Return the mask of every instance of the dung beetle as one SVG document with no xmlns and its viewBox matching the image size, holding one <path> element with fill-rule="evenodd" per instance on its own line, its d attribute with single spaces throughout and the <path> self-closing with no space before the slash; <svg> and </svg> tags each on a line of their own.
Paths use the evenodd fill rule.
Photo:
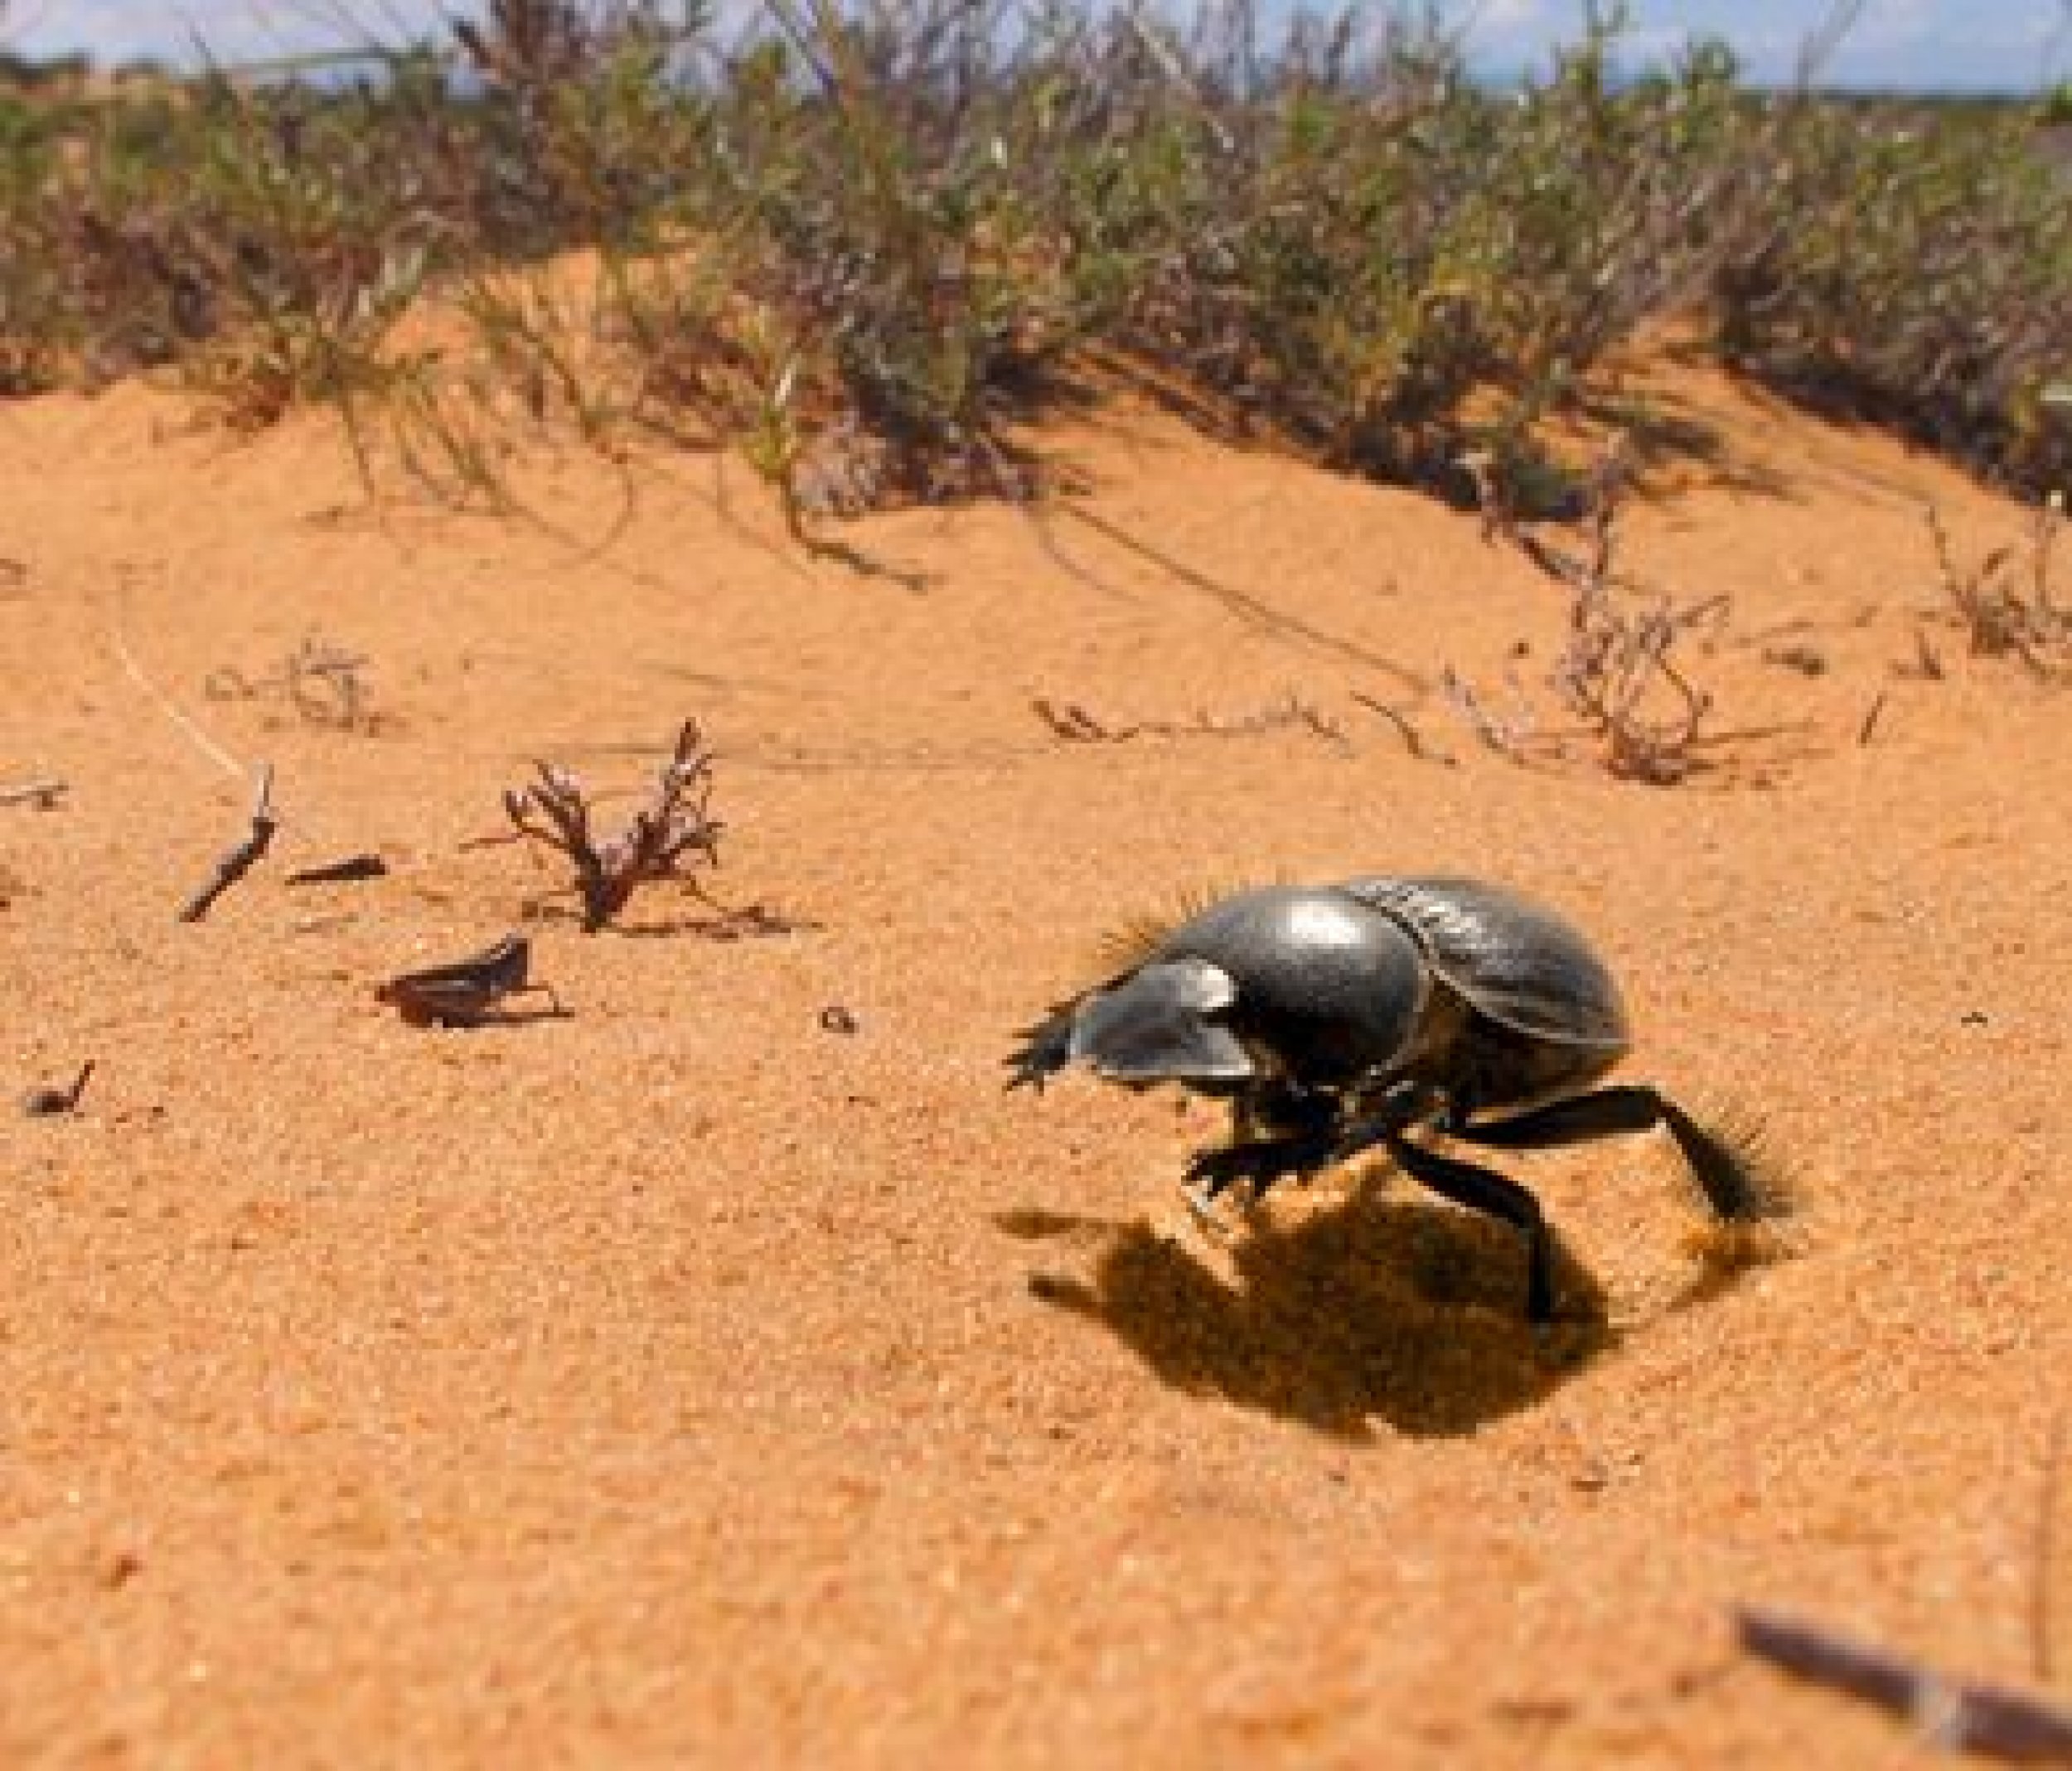
<svg viewBox="0 0 2072 1771">
<path fill-rule="evenodd" d="M 1363 876 L 1324 886 L 1276 886 L 1246 890 L 1211 902 L 1171 927 L 1142 931 L 1126 967 L 1023 1030 L 1008 1086 L 1035 1086 L 1079 1060 L 1104 1079 L 1138 1089 L 1169 1082 L 1232 1103 L 1232 1141 L 1196 1154 L 1187 1172 L 1198 1210 L 1242 1178 L 1259 1195 L 1286 1174 L 1304 1176 L 1380 1146 L 1411 1177 L 1446 1198 L 1513 1224 L 1527 1240 L 1527 1318 L 1542 1325 L 1554 1316 L 1553 1242 L 1537 1199 L 1513 1179 L 1412 1140 L 1421 1132 L 1492 1149 L 1547 1148 L 1662 1126 L 1673 1137 L 1714 1215 L 1725 1223 L 1749 1223 L 1780 1209 L 1744 1141 L 1704 1125 L 1651 1084 L 1601 1081 L 1629 1050 L 1628 1016 L 1612 976 L 1585 938 L 1559 916 L 1501 886 L 1463 878 Z"/>
</svg>

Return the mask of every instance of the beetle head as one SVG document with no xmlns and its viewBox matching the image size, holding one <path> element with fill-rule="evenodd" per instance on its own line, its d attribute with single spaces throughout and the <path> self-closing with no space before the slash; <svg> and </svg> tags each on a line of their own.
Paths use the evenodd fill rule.
<svg viewBox="0 0 2072 1771">
<path fill-rule="evenodd" d="M 1083 1059 L 1103 1079 L 1140 1087 L 1168 1081 L 1209 1088 L 1248 1080 L 1257 1072 L 1253 1059 L 1232 1032 L 1217 1018 L 1237 1002 L 1237 988 L 1227 973 L 1206 961 L 1189 956 L 1143 966 L 1111 988 L 1087 997 L 1074 1016 L 1070 1043 L 1070 1059 Z"/>
</svg>

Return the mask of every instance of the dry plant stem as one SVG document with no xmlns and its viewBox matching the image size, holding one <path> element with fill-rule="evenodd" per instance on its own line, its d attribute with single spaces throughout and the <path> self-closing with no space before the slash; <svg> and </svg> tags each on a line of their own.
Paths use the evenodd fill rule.
<svg viewBox="0 0 2072 1771">
<path fill-rule="evenodd" d="M 660 772 L 651 801 L 617 836 L 599 843 L 591 830 L 591 807 L 580 784 L 568 772 L 545 762 L 535 762 L 535 785 L 505 793 L 505 810 L 518 832 L 564 854 L 575 873 L 574 886 L 583 902 L 582 927 L 590 933 L 602 928 L 620 912 L 640 884 L 670 878 L 683 878 L 687 863 L 715 864 L 721 825 L 709 815 L 713 760 L 695 720 L 686 720 L 680 728 L 672 759 Z"/>
<path fill-rule="evenodd" d="M 1840 1689 L 1926 1727 L 1937 1744 L 1952 1750 L 1968 1750 L 2011 1762 L 2064 1763 L 2072 1759 L 2072 1712 L 2040 1696 L 1990 1683 L 1953 1679 L 1890 1651 L 1851 1640 L 1812 1624 L 1761 1608 L 1742 1606 L 1735 1610 L 1737 1636 L 1742 1648 L 1796 1677 Z"/>
<path fill-rule="evenodd" d="M 1932 503 L 1924 509 L 1945 599 L 1966 634 L 1968 651 L 1973 656 L 2016 656 L 2038 680 L 2050 680 L 2062 666 L 2065 648 L 2072 645 L 2072 612 L 2059 607 L 2052 594 L 2053 554 L 2064 519 L 2060 504 L 2054 498 L 2038 509 L 2027 549 L 2027 595 L 2009 581 L 2016 569 L 2017 548 L 2009 544 L 1994 549 L 1969 569 L 1960 567 L 1939 510 Z"/>
<path fill-rule="evenodd" d="M 51 810 L 70 790 L 70 784 L 61 778 L 44 778 L 0 787 L 0 807 L 32 803 L 40 810 Z"/>
<path fill-rule="evenodd" d="M 1680 607 L 1662 595 L 1636 608 L 1633 585 L 1619 573 L 1615 562 L 1616 519 L 1631 469 L 1624 438 L 1610 445 L 1590 476 L 1586 551 L 1578 555 L 1518 526 L 1492 505 L 1484 533 L 1512 540 L 1542 573 L 1564 588 L 1571 598 L 1567 641 L 1547 681 L 1594 740 L 1600 765 L 1616 777 L 1672 785 L 1697 769 L 1703 726 L 1713 709 L 1711 696 L 1693 685 L 1671 656 L 1685 631 L 1724 614 L 1726 599 L 1716 595 Z M 1516 760 L 1526 760 L 1530 724 L 1509 728 L 1490 714 L 1465 684 L 1448 672 L 1448 695 L 1485 743 Z M 1551 748 L 1556 757 L 1569 754 L 1568 746 L 1554 738 Z"/>
<path fill-rule="evenodd" d="M 278 826 L 271 806 L 272 764 L 261 764 L 249 835 L 218 861 L 213 878 L 180 910 L 179 921 L 191 923 L 203 920 L 220 896 L 240 880 L 265 854 Z"/>
<path fill-rule="evenodd" d="M 1393 726 L 1403 740 L 1413 760 L 1434 762 L 1446 767 L 1457 767 L 1457 759 L 1449 753 L 1436 750 L 1428 746 L 1405 715 L 1394 708 L 1365 693 L 1355 690 L 1351 692 L 1352 699 L 1379 715 Z"/>
<path fill-rule="evenodd" d="M 1343 748 L 1347 743 L 1343 729 L 1324 713 L 1291 693 L 1253 713 L 1219 716 L 1203 711 L 1184 721 L 1156 719 L 1117 725 L 1103 721 L 1075 702 L 1057 703 L 1044 696 L 1032 699 L 1031 709 L 1057 738 L 1071 743 L 1120 743 L 1141 738 L 1235 737 L 1259 734 L 1276 729 L 1302 728 Z"/>
<path fill-rule="evenodd" d="M 1881 690 L 1874 698 L 1858 726 L 1856 742 L 1859 747 L 1869 746 L 1874 736 L 1888 699 L 1886 692 Z"/>
<path fill-rule="evenodd" d="M 110 624 L 110 644 L 123 671 L 199 752 L 228 774 L 241 779 L 245 772 L 243 764 L 220 744 L 160 688 L 143 669 L 128 645 L 119 611 Z"/>
</svg>

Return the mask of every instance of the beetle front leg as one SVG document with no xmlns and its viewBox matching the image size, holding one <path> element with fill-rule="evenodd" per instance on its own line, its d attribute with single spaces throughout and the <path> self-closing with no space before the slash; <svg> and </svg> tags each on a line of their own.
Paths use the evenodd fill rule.
<svg viewBox="0 0 2072 1771">
<path fill-rule="evenodd" d="M 1019 1031 L 1022 1043 L 1005 1062 L 1011 1074 L 1005 1086 L 1009 1090 L 1029 1085 L 1040 1094 L 1048 1079 L 1063 1069 L 1068 1062 L 1075 1019 L 1083 996 L 1053 1007 L 1042 1019 Z"/>
<path fill-rule="evenodd" d="M 1337 1095 L 1324 1090 L 1300 1090 L 1281 1083 L 1246 1091 L 1232 1102 L 1232 1141 L 1227 1145 L 1198 1153 L 1189 1163 L 1183 1184 L 1184 1193 L 1198 1217 L 1205 1219 L 1219 1196 L 1236 1180 L 1249 1182 L 1255 1202 L 1282 1177 L 1291 1174 L 1305 1177 L 1331 1163 L 1343 1106 Z M 1276 1128 L 1270 1135 L 1259 1135 L 1264 1127 Z"/>
<path fill-rule="evenodd" d="M 1188 1164 L 1186 1179 L 1198 1185 L 1204 1202 L 1211 1202 L 1235 1181 L 1244 1179 L 1252 1183 L 1256 1198 L 1286 1174 L 1305 1175 L 1330 1164 L 1337 1140 L 1329 1130 L 1252 1140 L 1200 1152 Z"/>
</svg>

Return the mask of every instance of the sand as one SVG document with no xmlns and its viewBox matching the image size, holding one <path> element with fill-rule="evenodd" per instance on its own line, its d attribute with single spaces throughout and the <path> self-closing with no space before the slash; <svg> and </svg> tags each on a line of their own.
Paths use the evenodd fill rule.
<svg viewBox="0 0 2072 1771">
<path fill-rule="evenodd" d="M 0 410 L 0 781 L 61 777 L 58 807 L 1 806 L 0 1761 L 16 1765 L 1774 1765 L 1905 1763 L 1905 1727 L 1739 1658 L 1730 1607 L 1784 1605 L 1964 1672 L 2072 1685 L 2072 1527 L 2039 1531 L 2072 1330 L 2063 897 L 2072 826 L 2069 703 L 2011 659 L 1973 659 L 1946 618 L 1920 504 L 1935 502 L 1963 559 L 2024 533 L 2021 511 L 1888 439 L 1813 422 L 1684 368 L 1655 397 L 1718 431 L 1716 459 L 1654 472 L 1625 522 L 1625 564 L 1682 602 L 1726 595 L 1730 618 L 1679 651 L 1739 738 L 1676 788 L 1495 755 L 1437 687 L 1449 666 L 1498 707 L 1508 672 L 1543 709 L 1564 599 L 1471 516 L 1111 407 L 1040 439 L 1080 486 L 1040 520 L 1004 506 L 883 515 L 840 531 L 879 572 L 804 558 L 738 464 L 526 445 L 521 519 L 443 510 L 390 477 L 374 497 L 322 418 L 234 438 L 143 388 Z M 1639 1028 L 1631 1074 L 1760 1117 L 1803 1198 L 1789 1258 L 1708 1284 L 1672 1150 L 1656 1135 L 1515 1159 L 1561 1229 L 1570 1303 L 1600 1314 L 1541 1347 L 1522 1323 L 1516 1241 L 1378 1170 L 1328 1177 L 1204 1235 L 1174 1188 L 1215 1115 L 1070 1079 L 1041 1099 L 1000 1089 L 1014 1030 L 1087 977 L 1101 931 L 1201 884 L 1360 871 L 1464 870 L 1508 881 L 1572 912 L 1618 969 Z M 529 905 L 560 876 L 499 832 L 501 791 L 554 757 L 627 811 L 685 716 L 716 745 L 722 895 L 792 930 L 725 941 L 695 898 L 653 887 L 604 935 Z M 379 981 L 516 930 L 570 1014 L 459 1032 L 411 1028 L 372 996 Z M 374 730 L 327 729 L 279 692 L 283 662 L 312 636 L 361 656 Z M 263 757 L 285 820 L 271 855 L 195 927 L 173 912 L 240 834 Z M 23 1117 L 14 1096 L 99 1062 L 76 1115 Z M 386 879 L 291 889 L 289 869 L 373 849 Z M 1039 698 L 1121 734 L 1071 743 L 1032 710 Z M 1425 756 L 1358 696 L 1397 709 Z"/>
</svg>

